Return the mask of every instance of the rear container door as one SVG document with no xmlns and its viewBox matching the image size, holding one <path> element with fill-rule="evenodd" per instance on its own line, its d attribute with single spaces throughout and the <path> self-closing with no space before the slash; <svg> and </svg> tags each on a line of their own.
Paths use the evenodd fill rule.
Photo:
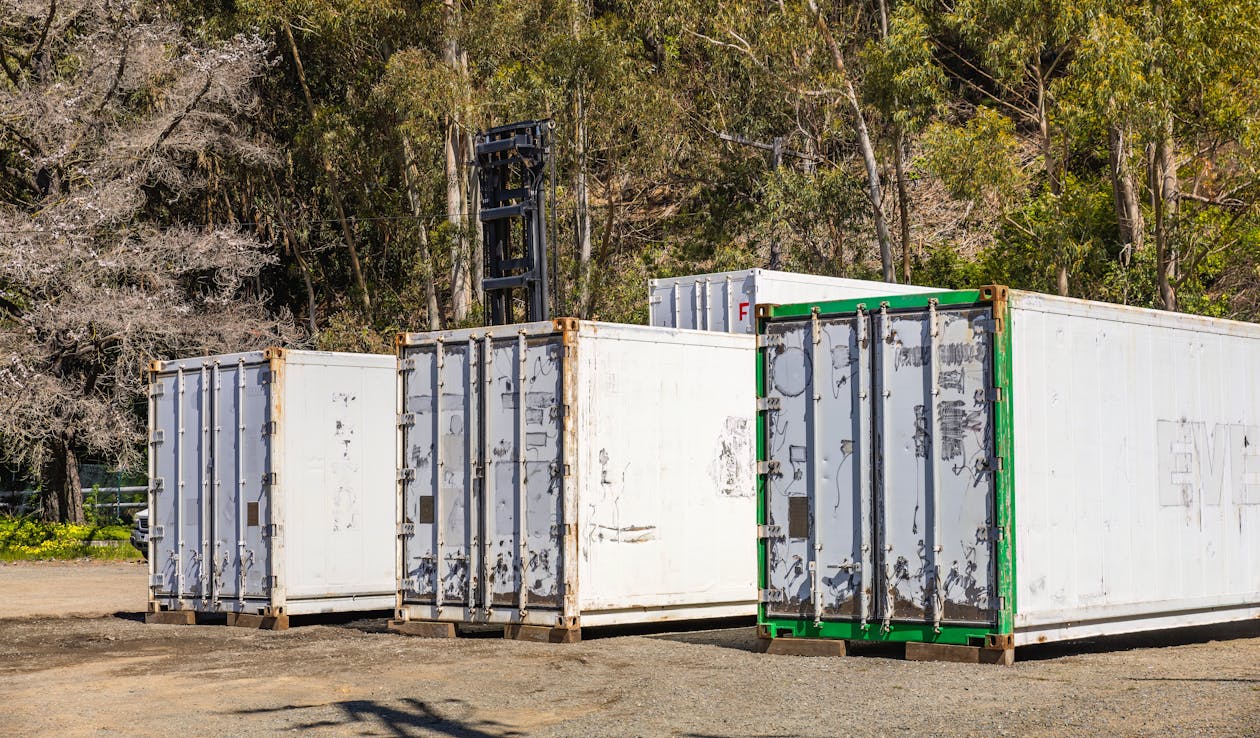
<svg viewBox="0 0 1260 738">
<path fill-rule="evenodd" d="M 274 429 L 270 421 L 270 375 L 267 363 L 240 361 L 216 364 L 214 404 L 216 441 L 213 450 L 216 479 L 214 502 L 214 570 L 217 599 L 267 598 L 270 567 L 270 542 L 265 534 L 270 517 L 268 476 Z"/>
<path fill-rule="evenodd" d="M 774 616 L 861 619 L 869 617 L 871 590 L 869 575 L 871 556 L 871 430 L 869 392 L 869 317 L 858 317 L 777 323 L 769 325 L 766 383 L 770 408 L 768 453 L 772 470 L 768 480 L 767 572 L 769 581 L 768 612 Z"/>
<path fill-rule="evenodd" d="M 211 378 L 206 370 L 199 367 L 159 375 L 155 381 L 160 393 L 156 400 L 155 418 L 157 426 L 151 440 L 156 478 L 152 483 L 154 517 L 150 521 L 154 560 L 154 584 L 157 595 L 182 599 L 201 599 L 210 597 L 209 533 L 210 523 L 210 492 L 213 472 L 210 452 L 211 404 Z"/>
<path fill-rule="evenodd" d="M 994 422 L 990 390 L 994 385 L 992 353 L 991 309 L 985 307 L 928 309 L 875 316 L 875 422 L 880 473 L 877 521 L 881 544 L 881 579 L 880 618 L 889 621 L 924 621 L 936 624 L 989 624 L 995 620 L 996 596 L 992 532 L 994 524 Z"/>
<path fill-rule="evenodd" d="M 488 588 L 488 608 L 514 607 L 523 614 L 530 609 L 561 609 L 563 602 L 563 481 L 562 454 L 564 349 L 561 335 L 531 336 L 521 333 L 511 338 L 495 338 L 486 345 L 483 370 L 486 383 L 484 398 L 483 458 L 485 463 L 484 569 Z"/>
<path fill-rule="evenodd" d="M 482 383 L 478 366 L 482 349 L 479 340 L 467 341 L 436 341 L 405 349 L 401 377 L 403 392 L 402 442 L 403 454 L 403 590 L 404 602 L 438 606 L 476 606 L 478 582 L 477 549 L 480 514 L 477 503 L 480 488 L 479 441 L 480 402 Z"/>
<path fill-rule="evenodd" d="M 986 625 L 995 622 L 997 604 L 993 552 L 994 440 L 991 310 L 987 307 L 935 307 L 931 308 L 774 321 L 766 327 L 765 374 L 767 480 L 766 487 L 766 613 L 773 617 L 933 625 Z"/>
</svg>

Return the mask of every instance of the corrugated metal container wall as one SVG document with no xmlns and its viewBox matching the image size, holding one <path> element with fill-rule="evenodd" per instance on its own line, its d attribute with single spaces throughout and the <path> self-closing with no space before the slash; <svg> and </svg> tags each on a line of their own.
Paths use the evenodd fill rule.
<svg viewBox="0 0 1260 738">
<path fill-rule="evenodd" d="M 979 290 L 780 307 L 765 312 L 758 380 L 765 410 L 759 426 L 759 455 L 768 464 L 760 484 L 762 635 L 929 642 L 1009 650 L 1018 645 L 1250 618 L 1260 615 L 1260 367 L 1260 326 L 988 287 Z"/>
<path fill-rule="evenodd" d="M 823 300 L 841 300 L 887 295 L 912 294 L 938 291 L 927 287 L 757 269 L 649 280 L 649 324 L 654 326 L 751 334 L 755 332 L 754 307 L 760 304 L 784 304 Z"/>
<path fill-rule="evenodd" d="M 755 548 L 751 543 L 755 506 L 753 365 L 754 337 L 560 319 L 553 322 L 400 336 L 400 620 L 539 625 L 572 631 L 587 626 L 751 614 L 755 613 Z"/>
<path fill-rule="evenodd" d="M 394 529 L 394 434 L 396 368 L 395 357 L 270 349 L 257 352 L 154 362 L 150 370 L 150 610 L 259 615 L 284 620 L 289 614 L 390 608 L 395 601 L 394 546 L 387 533 Z"/>
</svg>

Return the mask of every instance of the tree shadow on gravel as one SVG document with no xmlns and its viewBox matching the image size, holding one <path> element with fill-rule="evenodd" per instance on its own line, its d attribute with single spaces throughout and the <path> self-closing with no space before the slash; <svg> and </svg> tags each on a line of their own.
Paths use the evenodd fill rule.
<svg viewBox="0 0 1260 738">
<path fill-rule="evenodd" d="M 343 728 L 356 725 L 368 730 L 384 729 L 387 735 L 402 736 L 425 735 L 433 734 L 455 738 L 515 738 L 526 734 L 493 720 L 461 721 L 445 717 L 430 703 L 414 698 L 406 698 L 387 703 L 373 700 L 355 700 L 319 705 L 288 705 L 283 707 L 246 709 L 234 711 L 229 714 L 242 715 L 286 714 L 314 710 L 331 710 L 338 714 L 332 717 L 291 724 L 287 729 L 312 730 L 327 728 Z M 460 707 L 466 704 L 463 700 L 449 699 L 441 702 L 444 707 Z"/>
</svg>

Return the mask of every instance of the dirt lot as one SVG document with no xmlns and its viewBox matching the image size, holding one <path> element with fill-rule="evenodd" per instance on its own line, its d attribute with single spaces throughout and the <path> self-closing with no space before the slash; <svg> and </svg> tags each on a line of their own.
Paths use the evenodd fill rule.
<svg viewBox="0 0 1260 738">
<path fill-rule="evenodd" d="M 434 642 L 384 633 L 382 618 L 300 625 L 285 632 L 254 631 L 218 626 L 147 626 L 142 623 L 145 569 L 133 564 L 0 565 L 0 678 L 0 735 L 269 735 L 290 729 L 333 735 L 516 736 L 809 736 L 911 734 L 978 735 L 1187 734 L 1260 735 L 1260 623 L 1020 652 L 1014 667 L 906 662 L 873 654 L 835 660 L 757 655 L 752 627 L 607 635 L 568 645 L 520 643 L 485 637 Z M 91 617 L 51 618 L 56 612 L 77 612 Z"/>
</svg>

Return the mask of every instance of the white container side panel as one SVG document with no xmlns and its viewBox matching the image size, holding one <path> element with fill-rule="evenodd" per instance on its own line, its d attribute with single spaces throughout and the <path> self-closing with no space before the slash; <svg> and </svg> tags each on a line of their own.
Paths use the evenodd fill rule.
<svg viewBox="0 0 1260 738">
<path fill-rule="evenodd" d="M 579 605 L 584 624 L 755 614 L 756 591 L 755 474 L 755 338 L 746 336 L 581 322 L 577 350 L 577 437 Z M 624 612 L 601 619 L 598 613 Z"/>
<path fill-rule="evenodd" d="M 1260 600 L 1260 326 L 1019 293 L 1011 293 L 1017 593 L 1016 624 L 1017 644 L 1254 617 Z"/>
<path fill-rule="evenodd" d="M 280 421 L 285 454 L 277 477 L 281 500 L 285 595 L 293 612 L 293 600 L 372 596 L 384 597 L 372 606 L 391 607 L 396 586 L 395 561 L 395 501 L 396 359 L 392 356 L 286 351 Z M 364 604 L 345 603 L 330 609 L 364 609 Z"/>
<path fill-rule="evenodd" d="M 816 301 L 828 301 L 931 292 L 939 290 L 919 286 L 757 269 L 653 280 L 649 284 L 649 321 L 652 326 L 752 334 L 755 330 L 755 305 L 760 304 L 789 304 Z"/>
</svg>

